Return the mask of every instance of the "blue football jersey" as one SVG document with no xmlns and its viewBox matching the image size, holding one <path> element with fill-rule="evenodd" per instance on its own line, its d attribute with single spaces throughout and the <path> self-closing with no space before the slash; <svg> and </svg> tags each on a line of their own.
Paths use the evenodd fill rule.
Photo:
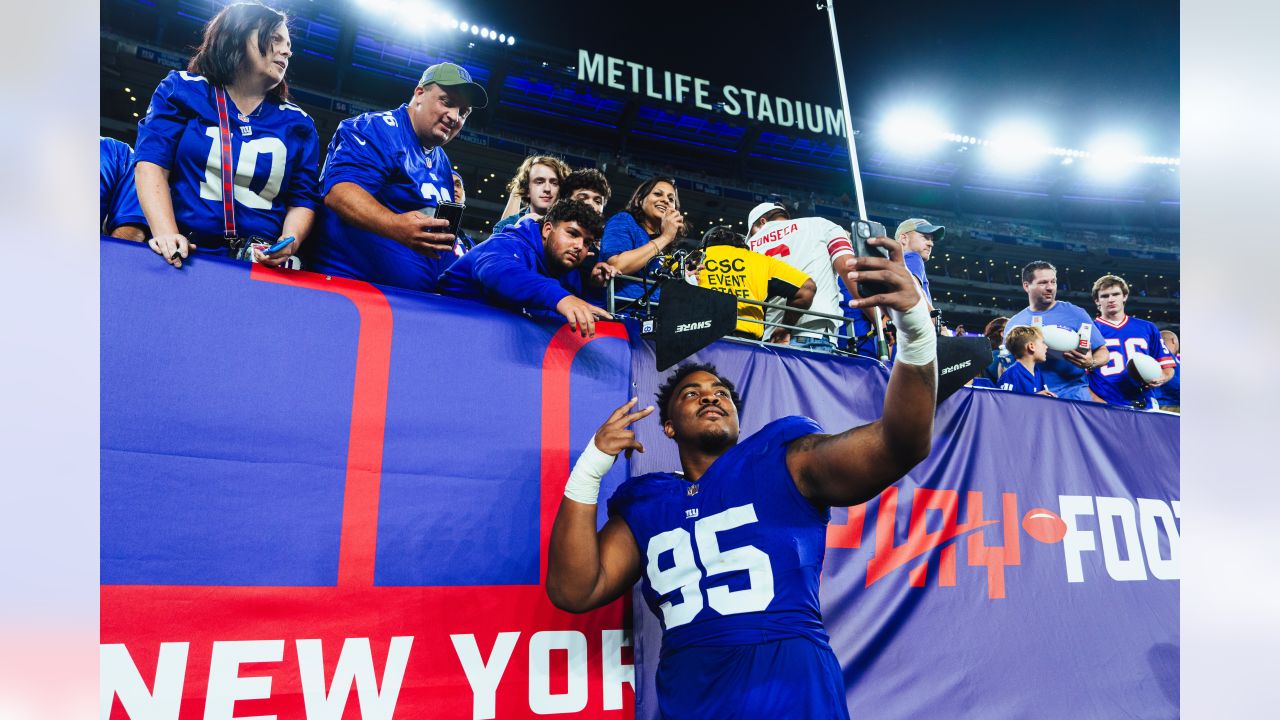
<svg viewBox="0 0 1280 720">
<path fill-rule="evenodd" d="M 224 220 L 220 128 L 214 88 L 205 77 L 182 71 L 171 71 L 161 82 L 152 97 L 145 117 L 139 123 L 135 160 L 150 162 L 169 170 L 172 203 L 179 232 L 195 235 L 200 251 L 223 250 Z M 273 242 L 279 237 L 287 210 L 293 207 L 318 208 L 318 135 L 313 121 L 299 106 L 266 98 L 249 116 L 243 118 L 228 94 L 227 101 L 231 140 L 231 160 L 234 171 L 234 206 L 237 237 L 259 236 Z"/>
<path fill-rule="evenodd" d="M 609 500 L 609 514 L 625 519 L 643 554 L 642 593 L 664 628 L 662 654 L 657 677 L 659 701 L 666 717 L 848 717 L 842 677 L 822 621 L 818 596 L 829 510 L 816 508 L 800 494 L 785 464 L 787 443 L 822 429 L 812 420 L 793 416 L 774 421 L 721 456 L 695 484 L 671 473 L 652 473 L 625 481 Z"/>
<path fill-rule="evenodd" d="M 1120 323 L 1113 324 L 1100 317 L 1096 318 L 1096 325 L 1104 337 L 1110 352 L 1109 362 L 1089 374 L 1091 390 L 1109 404 L 1130 407 L 1136 406 L 1149 408 L 1154 395 L 1153 390 L 1145 390 L 1129 376 L 1126 366 L 1129 360 L 1134 354 L 1145 354 L 1157 359 L 1163 368 L 1175 366 L 1174 358 L 1165 346 L 1159 329 L 1151 322 L 1127 315 Z"/>
<path fill-rule="evenodd" d="M 329 144 L 322 174 L 322 190 L 325 195 L 337 184 L 347 182 L 358 185 L 391 211 L 398 214 L 436 206 L 440 201 L 452 201 L 452 170 L 449 159 L 441 147 L 425 150 L 413 129 L 407 104 L 394 110 L 368 113 L 344 120 L 339 126 Z M 432 291 L 438 277 L 457 257 L 454 253 L 441 253 L 437 259 L 416 252 L 396 241 L 348 224 L 327 208 L 322 214 L 322 227 L 318 237 L 307 245 L 310 270 L 422 291 Z"/>
<path fill-rule="evenodd" d="M 113 138 L 100 137 L 100 231 L 105 234 L 124 224 L 146 225 L 146 220 L 137 198 L 134 177 L 134 154 L 129 145 Z"/>
<path fill-rule="evenodd" d="M 1035 394 L 1044 390 L 1046 386 L 1038 363 L 1034 368 L 1034 372 L 1027 370 L 1020 362 L 1014 362 L 1000 375 L 999 384 L 1000 389 L 1017 393 L 1028 394 Z"/>
</svg>

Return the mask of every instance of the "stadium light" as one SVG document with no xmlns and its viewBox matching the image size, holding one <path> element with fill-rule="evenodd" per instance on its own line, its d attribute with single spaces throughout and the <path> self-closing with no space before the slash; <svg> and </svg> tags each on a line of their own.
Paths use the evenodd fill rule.
<svg viewBox="0 0 1280 720">
<path fill-rule="evenodd" d="M 939 117 L 927 108 L 901 108 L 890 113 L 881 124 L 881 130 L 887 143 L 895 150 L 906 153 L 922 153 L 933 149 L 948 136 L 945 126 Z"/>
<path fill-rule="evenodd" d="M 994 129 L 985 145 L 984 158 L 994 166 L 1000 169 L 1012 171 L 1029 169 L 1042 161 L 1051 150 L 1047 132 L 1035 124 L 1028 121 L 1018 120 L 1006 122 Z"/>
<path fill-rule="evenodd" d="M 1118 134 L 1110 134 L 1098 138 L 1090 144 L 1090 149 L 1087 153 L 1085 167 L 1090 175 L 1101 180 L 1118 181 L 1130 175 L 1136 168 L 1142 155 L 1140 146 L 1137 140 L 1131 136 Z"/>
</svg>

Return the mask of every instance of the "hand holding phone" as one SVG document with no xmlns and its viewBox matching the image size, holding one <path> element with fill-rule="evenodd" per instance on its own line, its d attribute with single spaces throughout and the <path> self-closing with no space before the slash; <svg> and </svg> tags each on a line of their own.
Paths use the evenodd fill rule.
<svg viewBox="0 0 1280 720">
<path fill-rule="evenodd" d="M 460 223 L 465 209 L 464 205 L 458 203 L 442 201 L 437 205 L 424 208 L 418 211 L 427 216 L 448 220 L 449 224 L 447 228 L 440 228 L 433 231 L 456 236 L 460 230 Z"/>
<path fill-rule="evenodd" d="M 269 256 L 285 248 L 295 240 L 295 236 L 288 236 L 281 239 L 280 241 L 266 249 L 262 254 Z"/>
<path fill-rule="evenodd" d="M 879 257 L 890 260 L 890 251 L 885 247 L 868 244 L 868 240 L 873 237 L 888 237 L 884 226 L 879 222 L 856 219 L 851 222 L 851 235 L 856 257 Z M 858 281 L 857 286 L 858 295 L 865 298 L 886 292 L 890 290 L 881 283 L 862 281 Z"/>
</svg>

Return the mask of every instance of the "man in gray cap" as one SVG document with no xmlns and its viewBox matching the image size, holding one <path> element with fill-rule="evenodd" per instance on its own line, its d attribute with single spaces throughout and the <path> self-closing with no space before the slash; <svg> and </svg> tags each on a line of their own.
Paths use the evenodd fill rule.
<svg viewBox="0 0 1280 720">
<path fill-rule="evenodd" d="M 923 218 L 910 218 L 900 223 L 895 233 L 895 238 L 904 248 L 904 261 L 908 269 L 920 284 L 931 310 L 933 306 L 925 265 L 930 258 L 934 244 L 942 240 L 945 234 L 945 227 L 933 224 Z"/>
<path fill-rule="evenodd" d="M 408 102 L 393 110 L 367 113 L 342 121 L 331 140 L 321 175 L 325 206 L 321 233 L 303 246 L 312 271 L 423 291 L 433 290 L 438 277 L 455 259 L 455 235 L 441 231 L 449 223 L 434 217 L 438 203 L 453 201 L 452 166 L 442 147 L 456 137 L 473 109 L 487 106 L 487 94 L 462 66 L 445 62 L 427 67 Z"/>
</svg>

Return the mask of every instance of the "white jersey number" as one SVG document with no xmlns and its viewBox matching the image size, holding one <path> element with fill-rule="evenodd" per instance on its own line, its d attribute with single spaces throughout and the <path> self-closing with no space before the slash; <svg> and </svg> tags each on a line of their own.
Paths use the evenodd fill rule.
<svg viewBox="0 0 1280 720">
<path fill-rule="evenodd" d="M 767 608 L 774 596 L 774 579 L 768 555 L 753 545 L 721 550 L 717 533 L 757 522 L 757 516 L 752 504 L 733 507 L 695 522 L 693 538 L 707 578 L 735 571 L 747 571 L 749 587 L 736 590 L 723 586 L 707 588 L 705 604 L 700 586 L 702 574 L 695 561 L 689 532 L 681 527 L 654 536 L 648 544 L 646 573 L 653 589 L 659 596 L 680 589 L 681 602 L 677 604 L 670 601 L 660 604 L 667 629 L 687 624 L 707 605 L 722 615 L 761 611 Z M 672 566 L 665 569 L 659 569 L 659 556 L 668 551 L 672 552 Z"/>
<path fill-rule="evenodd" d="M 234 181 L 234 200 L 249 208 L 266 210 L 271 208 L 274 200 L 281 190 L 287 155 L 287 149 L 280 139 L 273 137 L 264 137 L 243 142 L 240 147 L 240 155 L 236 167 Z M 212 142 L 207 160 L 205 177 L 200 186 L 200 198 L 222 202 L 221 157 L 220 128 L 210 127 L 205 130 Z M 250 187 L 260 154 L 267 154 L 270 159 L 268 176 L 262 191 L 254 192 Z"/>
<path fill-rule="evenodd" d="M 1110 352 L 1108 364 L 1098 371 L 1104 376 L 1111 376 L 1124 372 L 1128 359 L 1137 354 L 1148 354 L 1148 344 L 1144 338 L 1129 338 L 1124 341 L 1123 351 L 1120 350 L 1121 342 L 1119 338 L 1106 338 L 1106 344 Z"/>
</svg>

